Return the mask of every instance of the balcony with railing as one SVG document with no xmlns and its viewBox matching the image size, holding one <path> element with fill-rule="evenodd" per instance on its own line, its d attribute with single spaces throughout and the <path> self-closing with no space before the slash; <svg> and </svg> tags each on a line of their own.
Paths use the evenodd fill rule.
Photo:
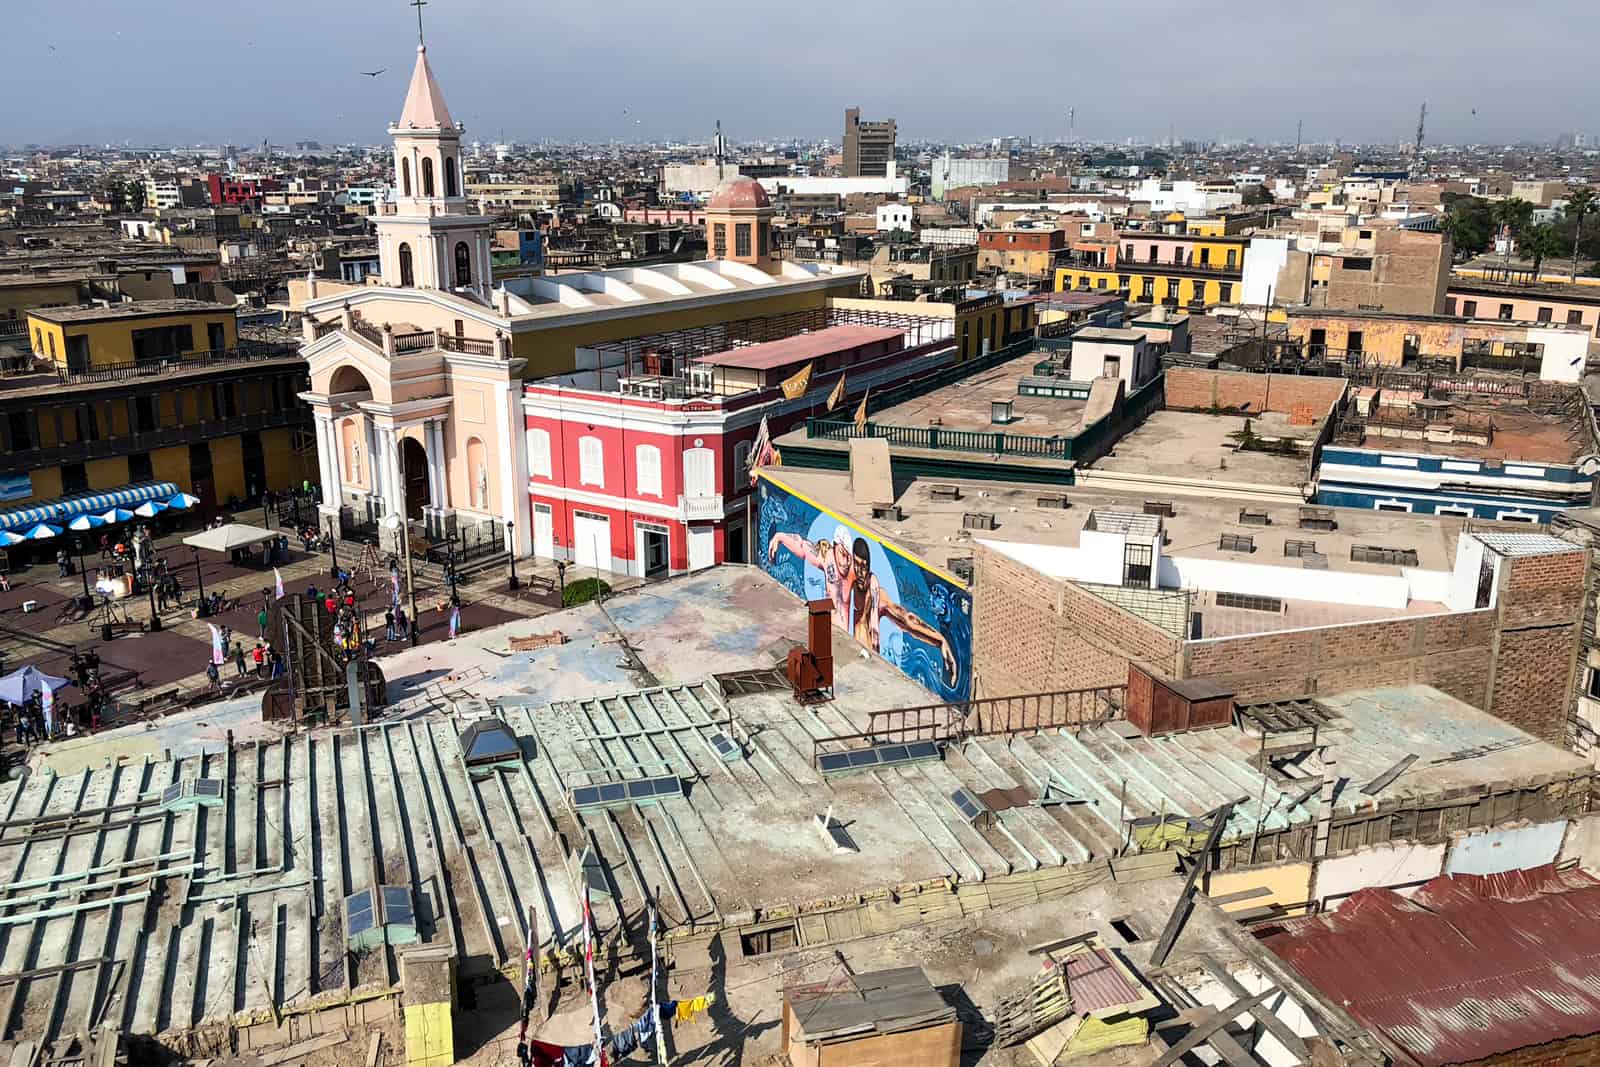
<svg viewBox="0 0 1600 1067">
<path fill-rule="evenodd" d="M 302 427 L 309 423 L 309 409 L 298 405 L 289 408 L 193 422 L 177 427 L 167 427 L 56 445 L 0 452 L 0 474 L 20 473 L 43 467 L 102 459 L 109 459 L 170 447 L 187 445 L 240 434 L 280 428 Z"/>
<path fill-rule="evenodd" d="M 721 496 L 691 496 L 684 499 L 685 518 L 690 521 L 699 520 L 710 520 L 721 519 L 724 514 L 724 505 Z"/>
<path fill-rule="evenodd" d="M 89 384 L 141 379 L 217 366 L 301 359 L 296 346 L 252 341 L 230 349 L 202 351 L 152 359 L 97 363 L 80 369 L 58 364 L 56 371 L 58 383 L 65 385 Z"/>
</svg>

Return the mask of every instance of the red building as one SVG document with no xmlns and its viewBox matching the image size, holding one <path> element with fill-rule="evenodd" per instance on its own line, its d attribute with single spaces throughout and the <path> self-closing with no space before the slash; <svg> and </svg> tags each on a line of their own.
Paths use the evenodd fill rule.
<svg viewBox="0 0 1600 1067">
<path fill-rule="evenodd" d="M 213 206 L 245 204 L 259 200 L 264 192 L 275 190 L 280 184 L 274 181 L 233 180 L 225 178 L 221 174 L 212 173 L 207 176 L 208 197 Z"/>
<path fill-rule="evenodd" d="M 905 318 L 909 325 L 880 326 L 846 322 L 740 348 L 681 356 L 683 347 L 672 334 L 579 351 L 590 365 L 570 374 L 525 384 L 524 395 L 534 555 L 569 560 L 582 567 L 654 577 L 747 559 L 748 528 L 753 519 L 748 459 L 764 416 L 774 438 L 824 409 L 841 373 L 847 373 L 845 405 L 856 404 L 865 388 L 883 389 L 950 364 L 956 357 L 951 320 Z M 781 384 L 809 366 L 814 367 L 808 391 L 792 400 L 785 397 Z"/>
</svg>

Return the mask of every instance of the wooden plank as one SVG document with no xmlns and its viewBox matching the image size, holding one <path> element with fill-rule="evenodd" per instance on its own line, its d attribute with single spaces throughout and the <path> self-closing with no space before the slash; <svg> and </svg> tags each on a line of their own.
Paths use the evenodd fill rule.
<svg viewBox="0 0 1600 1067">
<path fill-rule="evenodd" d="M 1236 1001 L 1226 1008 L 1214 1011 L 1202 1022 L 1196 1024 L 1181 1040 L 1173 1044 L 1151 1067 L 1167 1067 L 1180 1062 L 1187 1053 L 1199 1047 L 1237 1016 L 1248 1011 L 1252 1005 L 1258 1004 L 1276 993 L 1277 989 L 1271 989 L 1254 997 Z"/>
<path fill-rule="evenodd" d="M 382 1031 L 375 1030 L 370 1036 L 366 1058 L 366 1067 L 378 1067 L 382 1060 L 383 1046 L 383 1035 Z"/>
<path fill-rule="evenodd" d="M 1266 1029 L 1291 1054 L 1307 1065 L 1311 1062 L 1311 1054 L 1304 1042 L 1273 1010 L 1262 1003 L 1250 1009 L 1252 1016 L 1261 1022 Z M 1231 995 L 1237 999 L 1248 999 L 1248 992 L 1225 967 L 1209 956 L 1197 957 L 1203 969 Z"/>
</svg>

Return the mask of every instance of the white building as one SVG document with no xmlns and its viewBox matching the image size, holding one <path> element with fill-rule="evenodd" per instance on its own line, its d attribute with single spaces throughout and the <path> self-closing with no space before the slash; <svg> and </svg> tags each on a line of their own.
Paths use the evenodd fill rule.
<svg viewBox="0 0 1600 1067">
<path fill-rule="evenodd" d="M 1130 200 L 1150 202 L 1152 213 L 1180 212 L 1187 216 L 1205 216 L 1243 203 L 1242 195 L 1236 192 L 1208 192 L 1197 181 L 1166 181 L 1150 178 L 1129 189 L 1128 196 Z"/>
<path fill-rule="evenodd" d="M 885 177 L 820 177 L 786 176 L 757 179 L 769 195 L 791 194 L 798 195 L 837 195 L 842 199 L 852 194 L 879 194 L 891 196 L 905 196 L 908 191 L 908 179 L 896 176 L 894 161 L 888 163 L 889 174 Z"/>
<path fill-rule="evenodd" d="M 948 152 L 933 161 L 931 180 L 933 198 L 943 201 L 946 189 L 967 186 L 984 186 L 1001 184 L 1008 180 L 1010 163 L 1009 158 L 952 158 Z"/>
<path fill-rule="evenodd" d="M 881 205 L 877 208 L 877 228 L 880 233 L 886 233 L 896 230 L 902 230 L 910 234 L 914 228 L 914 208 L 908 204 L 895 202 Z"/>
</svg>

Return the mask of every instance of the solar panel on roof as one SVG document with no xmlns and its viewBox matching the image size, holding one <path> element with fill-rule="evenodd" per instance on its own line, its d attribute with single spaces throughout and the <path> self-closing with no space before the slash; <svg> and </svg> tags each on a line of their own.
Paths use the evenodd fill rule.
<svg viewBox="0 0 1600 1067">
<path fill-rule="evenodd" d="M 732 761 L 743 757 L 742 749 L 731 740 L 727 735 L 720 731 L 716 731 L 708 738 L 708 742 L 725 761 Z"/>
<path fill-rule="evenodd" d="M 382 890 L 383 901 L 386 909 L 392 909 L 402 907 L 409 909 L 411 903 L 409 890 L 403 887 L 391 886 L 384 886 Z"/>
<path fill-rule="evenodd" d="M 348 936 L 353 937 L 374 928 L 373 913 L 370 910 L 350 915 L 348 919 Z"/>
<path fill-rule="evenodd" d="M 833 773 L 850 769 L 849 753 L 827 753 L 817 756 L 817 768 L 824 773 Z"/>
<path fill-rule="evenodd" d="M 573 803 L 575 807 L 584 808 L 598 806 L 600 802 L 600 791 L 598 787 L 590 786 L 584 786 L 573 789 Z"/>
<path fill-rule="evenodd" d="M 960 788 L 950 794 L 949 799 L 967 821 L 973 823 L 990 811 L 986 804 L 965 788 Z"/>
<path fill-rule="evenodd" d="M 629 799 L 635 800 L 654 797 L 655 783 L 650 780 L 626 782 L 626 788 Z"/>
<path fill-rule="evenodd" d="M 169 805 L 175 801 L 182 795 L 183 786 L 180 782 L 170 785 L 164 789 L 161 796 L 161 801 L 163 806 Z"/>
<path fill-rule="evenodd" d="M 223 783 L 216 779 L 203 778 L 194 781 L 194 791 L 197 796 L 210 797 L 221 797 L 223 793 Z"/>
<path fill-rule="evenodd" d="M 655 779 L 655 792 L 657 796 L 679 795 L 683 793 L 681 780 L 674 776 Z"/>
<path fill-rule="evenodd" d="M 599 785 L 599 802 L 604 803 L 612 803 L 627 799 L 627 786 L 622 783 Z"/>
<path fill-rule="evenodd" d="M 817 768 L 824 773 L 837 773 L 880 766 L 895 766 L 939 757 L 939 747 L 934 741 L 918 741 L 909 743 L 890 743 L 846 752 L 821 754 L 816 759 Z"/>
</svg>

